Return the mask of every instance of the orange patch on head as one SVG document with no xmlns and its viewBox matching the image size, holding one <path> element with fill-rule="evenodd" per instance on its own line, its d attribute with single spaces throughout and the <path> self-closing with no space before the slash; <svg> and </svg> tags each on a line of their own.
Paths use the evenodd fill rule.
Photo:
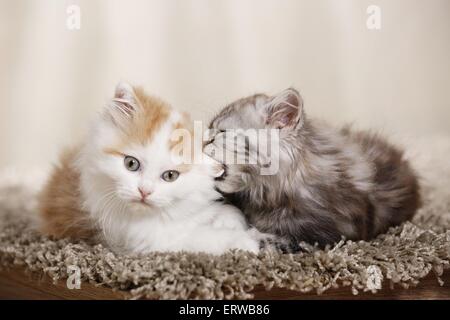
<svg viewBox="0 0 450 320">
<path fill-rule="evenodd" d="M 155 97 L 147 95 L 141 88 L 135 88 L 134 91 L 137 104 L 138 105 L 127 127 L 126 134 L 125 143 L 136 143 L 145 144 L 152 140 L 154 135 L 168 119 L 171 111 L 170 105 Z"/>
<path fill-rule="evenodd" d="M 167 125 L 173 111 L 170 105 L 157 98 L 148 95 L 140 88 L 133 88 L 133 109 L 130 113 L 130 117 L 125 119 L 121 128 L 123 134 L 120 139 L 116 144 L 104 149 L 105 153 L 117 156 L 123 156 L 122 148 L 137 144 L 144 145 L 152 142 L 156 134 L 163 126 Z M 163 139 L 168 139 L 167 144 L 169 150 L 183 156 L 184 159 L 183 163 L 193 163 L 193 151 L 194 141 L 192 121 L 187 113 L 182 113 L 178 120 L 171 124 L 171 131 L 168 137 Z M 185 167 L 181 170 L 188 170 Z"/>
</svg>

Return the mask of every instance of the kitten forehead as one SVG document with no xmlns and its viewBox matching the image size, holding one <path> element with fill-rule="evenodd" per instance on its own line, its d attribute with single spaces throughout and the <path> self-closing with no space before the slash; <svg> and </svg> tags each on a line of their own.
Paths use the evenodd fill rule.
<svg viewBox="0 0 450 320">
<path fill-rule="evenodd" d="M 151 118 L 144 113 L 138 113 L 134 115 L 142 119 L 132 119 L 129 125 L 131 129 L 124 134 L 120 134 L 110 143 L 104 145 L 103 152 L 113 156 L 123 157 L 126 155 L 131 155 L 136 157 L 145 164 L 145 168 L 152 168 L 152 171 L 165 169 L 173 169 L 185 173 L 191 170 L 191 166 L 186 163 L 184 157 L 181 161 L 179 153 L 182 149 L 182 155 L 190 150 L 186 150 L 185 140 L 176 138 L 177 135 L 173 136 L 174 130 L 185 129 L 186 133 L 192 135 L 190 125 L 189 116 L 167 107 L 167 113 L 156 119 L 161 121 L 151 126 L 143 121 L 144 117 Z M 148 105 L 150 110 L 154 106 Z M 177 166 L 178 160 L 182 164 Z M 192 142 L 188 147 L 192 147 Z"/>
<path fill-rule="evenodd" d="M 264 124 L 265 116 L 264 108 L 262 108 L 270 98 L 264 94 L 256 94 L 251 96 L 240 99 L 230 104 L 221 111 L 211 122 L 209 127 L 219 129 L 253 128 L 260 128 Z"/>
<path fill-rule="evenodd" d="M 127 143 L 138 143 L 145 144 L 151 141 L 155 134 L 169 119 L 171 113 L 171 109 L 169 105 L 160 99 L 148 95 L 141 89 L 137 87 L 134 91 L 139 105 L 139 109 L 137 113 L 129 123 L 126 134 Z"/>
<path fill-rule="evenodd" d="M 170 139 L 170 135 L 173 130 L 182 128 L 189 129 L 189 117 L 172 109 L 170 105 L 163 101 L 155 97 L 148 95 L 140 88 L 135 88 L 133 93 L 137 104 L 136 108 L 133 112 L 131 117 L 126 120 L 125 125 L 121 128 L 117 128 L 117 132 L 116 141 L 111 142 L 113 145 L 108 146 L 109 149 L 120 150 L 131 145 L 140 145 L 145 146 L 153 143 L 157 139 Z M 168 144 L 171 142 L 165 142 Z"/>
</svg>

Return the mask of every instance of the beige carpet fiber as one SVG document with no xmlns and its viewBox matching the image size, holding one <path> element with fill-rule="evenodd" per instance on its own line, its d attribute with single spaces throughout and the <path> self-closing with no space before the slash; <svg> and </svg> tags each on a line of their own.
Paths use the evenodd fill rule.
<svg viewBox="0 0 450 320">
<path fill-rule="evenodd" d="M 243 252 L 232 252 L 219 256 L 202 254 L 172 253 L 155 253 L 145 256 L 118 256 L 100 244 L 72 243 L 66 240 L 53 241 L 41 236 L 33 230 L 35 194 L 41 184 L 35 174 L 24 175 L 23 171 L 19 174 L 7 169 L 0 179 L 0 263 L 2 267 L 24 266 L 27 270 L 46 274 L 56 281 L 66 278 L 71 266 L 80 267 L 82 280 L 119 290 L 126 290 L 128 298 L 139 298 L 143 297 L 164 299 L 183 298 L 218 299 L 251 298 L 251 290 L 259 284 L 268 288 L 281 287 L 304 292 L 314 291 L 319 294 L 333 287 L 348 286 L 354 294 L 363 291 L 375 291 L 383 286 L 400 285 L 404 287 L 415 285 L 430 272 L 435 273 L 439 282 L 441 273 L 450 266 L 450 139 L 446 137 L 417 139 L 403 139 L 403 143 L 407 148 L 407 153 L 422 178 L 424 205 L 414 220 L 397 227 L 369 242 L 356 242 L 344 241 L 331 248 L 321 250 L 305 245 L 305 252 L 293 255 L 265 252 L 256 255 Z"/>
</svg>

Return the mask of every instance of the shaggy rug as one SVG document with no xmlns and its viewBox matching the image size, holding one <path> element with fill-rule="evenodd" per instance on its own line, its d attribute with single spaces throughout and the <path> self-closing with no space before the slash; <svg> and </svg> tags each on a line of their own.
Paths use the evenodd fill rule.
<svg viewBox="0 0 450 320">
<path fill-rule="evenodd" d="M 31 271 L 46 274 L 56 281 L 66 278 L 75 265 L 81 270 L 82 280 L 126 292 L 128 298 L 144 298 L 171 299 L 178 298 L 211 299 L 252 298 L 251 290 L 259 284 L 266 288 L 279 287 L 302 292 L 315 291 L 319 294 L 332 287 L 349 286 L 355 295 L 360 291 L 378 291 L 382 286 L 398 284 L 406 288 L 417 283 L 431 272 L 435 272 L 438 282 L 444 270 L 450 268 L 450 150 L 450 139 L 445 137 L 403 141 L 409 157 L 421 177 L 424 205 L 412 221 L 391 229 L 386 233 L 369 242 L 362 241 L 356 242 L 343 240 L 335 246 L 323 250 L 304 244 L 304 252 L 297 254 L 284 254 L 266 251 L 256 254 L 237 251 L 218 256 L 204 254 L 172 253 L 155 253 L 144 256 L 117 256 L 102 245 L 82 242 L 72 243 L 67 240 L 54 241 L 40 235 L 33 229 L 35 212 L 35 195 L 41 185 L 34 175 L 15 174 L 10 170 L 0 177 L 0 264 L 4 267 L 22 266 Z"/>
</svg>

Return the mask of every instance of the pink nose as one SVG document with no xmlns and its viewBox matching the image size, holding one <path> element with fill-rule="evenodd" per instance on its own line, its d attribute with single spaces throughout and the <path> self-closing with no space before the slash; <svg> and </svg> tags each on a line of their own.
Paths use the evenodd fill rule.
<svg viewBox="0 0 450 320">
<path fill-rule="evenodd" d="M 142 198 L 143 199 L 144 199 L 151 194 L 151 191 L 146 190 L 140 187 L 138 189 L 140 194 Z"/>
</svg>

